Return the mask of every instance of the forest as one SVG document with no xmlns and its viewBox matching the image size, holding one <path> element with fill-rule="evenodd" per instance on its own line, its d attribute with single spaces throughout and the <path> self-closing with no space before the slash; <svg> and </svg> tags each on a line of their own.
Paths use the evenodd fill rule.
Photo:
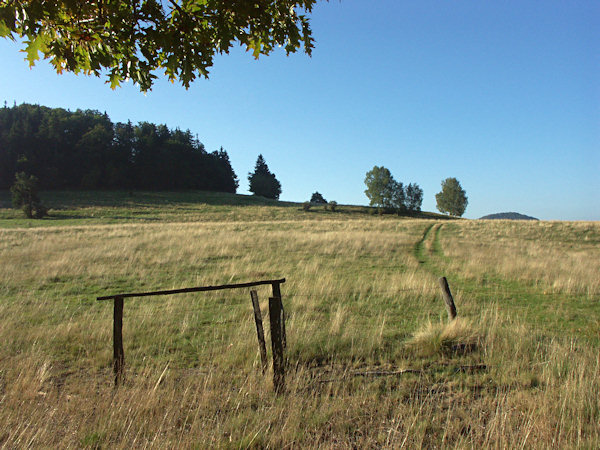
<svg viewBox="0 0 600 450">
<path fill-rule="evenodd" d="M 124 123 L 112 123 L 107 114 L 92 110 L 77 110 L 73 112 L 60 108 L 51 108 L 38 105 L 23 104 L 0 108 L 0 189 L 7 189 L 14 183 L 16 173 L 21 172 L 37 176 L 41 189 L 132 189 L 165 190 L 196 189 L 235 193 L 238 186 L 238 179 L 231 166 L 228 154 L 222 147 L 219 151 L 208 152 L 198 138 L 193 136 L 190 130 L 170 129 L 166 126 L 145 122 L 134 125 L 130 122 Z"/>
</svg>

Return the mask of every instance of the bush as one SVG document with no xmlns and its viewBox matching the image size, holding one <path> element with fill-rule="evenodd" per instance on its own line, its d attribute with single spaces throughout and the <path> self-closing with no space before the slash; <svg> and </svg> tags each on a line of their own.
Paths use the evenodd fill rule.
<svg viewBox="0 0 600 450">
<path fill-rule="evenodd" d="M 23 172 L 18 172 L 16 176 L 15 184 L 11 188 L 13 207 L 22 209 L 27 218 L 35 218 L 40 219 L 47 215 L 47 209 L 41 202 L 38 196 L 38 190 L 37 186 L 38 180 L 34 175 L 29 176 Z"/>
<path fill-rule="evenodd" d="M 311 197 L 310 202 L 314 204 L 327 204 L 327 202 L 323 196 L 318 192 L 314 192 Z"/>
<path fill-rule="evenodd" d="M 305 211 L 309 211 L 311 207 L 311 203 L 307 201 L 303 203 L 303 210 Z"/>
<path fill-rule="evenodd" d="M 337 202 L 335 201 L 330 201 L 329 204 L 329 208 L 332 212 L 336 212 L 335 211 L 337 207 Z"/>
</svg>

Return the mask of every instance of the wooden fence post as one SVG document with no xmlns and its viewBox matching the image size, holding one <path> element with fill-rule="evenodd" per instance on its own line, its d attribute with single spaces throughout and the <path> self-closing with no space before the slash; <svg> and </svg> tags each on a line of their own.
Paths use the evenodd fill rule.
<svg viewBox="0 0 600 450">
<path fill-rule="evenodd" d="M 280 324 L 281 322 L 282 344 L 284 349 L 288 348 L 287 347 L 287 340 L 285 324 L 285 312 L 282 301 L 281 297 L 280 284 L 278 283 L 273 283 L 272 285 L 273 297 L 279 298 L 281 315 Z"/>
<path fill-rule="evenodd" d="M 442 289 L 444 299 L 449 321 L 455 320 L 457 313 L 452 294 L 451 293 L 446 277 L 441 277 L 438 281 Z"/>
<path fill-rule="evenodd" d="M 281 299 L 278 297 L 269 297 L 269 317 L 270 321 L 271 337 L 273 360 L 273 377 L 274 389 L 277 394 L 283 393 L 285 382 L 284 351 L 282 339 L 281 314 L 282 314 L 281 303 Z"/>
<path fill-rule="evenodd" d="M 262 369 L 262 373 L 265 373 L 268 365 L 266 349 L 266 345 L 264 336 L 264 332 L 262 320 L 262 316 L 259 303 L 257 292 L 256 290 L 251 290 L 250 293 L 252 301 L 253 308 L 258 340 L 261 359 Z"/>
<path fill-rule="evenodd" d="M 121 383 L 123 377 L 124 363 L 124 355 L 122 334 L 123 312 L 123 298 L 118 296 L 114 298 L 114 307 L 113 330 L 113 368 L 115 376 L 115 387 Z"/>
</svg>

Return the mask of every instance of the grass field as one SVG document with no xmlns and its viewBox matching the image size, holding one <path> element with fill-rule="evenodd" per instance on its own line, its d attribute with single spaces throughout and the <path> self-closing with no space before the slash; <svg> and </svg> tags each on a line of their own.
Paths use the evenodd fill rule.
<svg viewBox="0 0 600 450">
<path fill-rule="evenodd" d="M 232 448 L 334 447 L 339 448 L 400 447 L 600 448 L 600 224 L 576 222 L 445 221 L 430 213 L 417 218 L 373 215 L 367 208 L 343 206 L 335 212 L 318 209 L 306 212 L 297 204 L 276 204 L 250 197 L 200 193 L 55 193 L 47 200 L 53 216 L 41 221 L 26 221 L 11 209 L 0 210 L 0 447 L 121 448 L 141 447 Z M 124 334 L 126 380 L 116 391 L 112 384 L 112 303 L 94 301 L 104 294 L 240 282 L 285 277 L 282 294 L 287 316 L 288 356 L 287 393 L 275 396 L 270 375 L 261 375 L 249 290 L 125 299 Z M 460 318 L 447 325 L 437 277 L 448 276 Z M 265 318 L 270 288 L 258 288 Z M 0 200 L 7 207 L 8 194 L 2 193 Z"/>
<path fill-rule="evenodd" d="M 9 191 L 0 191 L 0 228 L 61 226 L 76 225 L 171 222 L 244 221 L 301 220 L 319 220 L 331 218 L 332 212 L 321 206 L 314 206 L 308 212 L 303 210 L 301 203 L 282 202 L 255 196 L 199 191 L 162 192 L 92 191 L 60 191 L 46 192 L 41 195 L 43 203 L 50 208 L 50 215 L 42 220 L 29 220 L 24 218 L 22 212 L 11 208 L 11 197 Z M 352 219 L 377 214 L 376 208 L 347 205 L 338 205 L 334 217 Z M 416 214 L 416 218 L 438 219 L 442 220 L 446 218 L 440 214 L 423 212 Z"/>
</svg>

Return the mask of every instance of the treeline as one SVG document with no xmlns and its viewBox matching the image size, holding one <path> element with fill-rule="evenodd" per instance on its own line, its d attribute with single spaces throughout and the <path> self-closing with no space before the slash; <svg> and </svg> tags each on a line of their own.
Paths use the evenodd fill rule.
<svg viewBox="0 0 600 450">
<path fill-rule="evenodd" d="M 7 189 L 14 185 L 16 173 L 23 172 L 38 177 L 41 189 L 146 189 L 150 190 L 183 189 L 196 189 L 235 193 L 238 185 L 238 180 L 231 166 L 228 155 L 222 148 L 218 151 L 210 152 L 187 130 L 171 130 L 167 126 L 144 122 L 134 125 L 130 123 L 112 123 L 107 115 L 93 110 L 78 110 L 74 112 L 59 108 L 51 108 L 35 105 L 24 104 L 17 106 L 0 108 L 0 189 Z"/>
</svg>

